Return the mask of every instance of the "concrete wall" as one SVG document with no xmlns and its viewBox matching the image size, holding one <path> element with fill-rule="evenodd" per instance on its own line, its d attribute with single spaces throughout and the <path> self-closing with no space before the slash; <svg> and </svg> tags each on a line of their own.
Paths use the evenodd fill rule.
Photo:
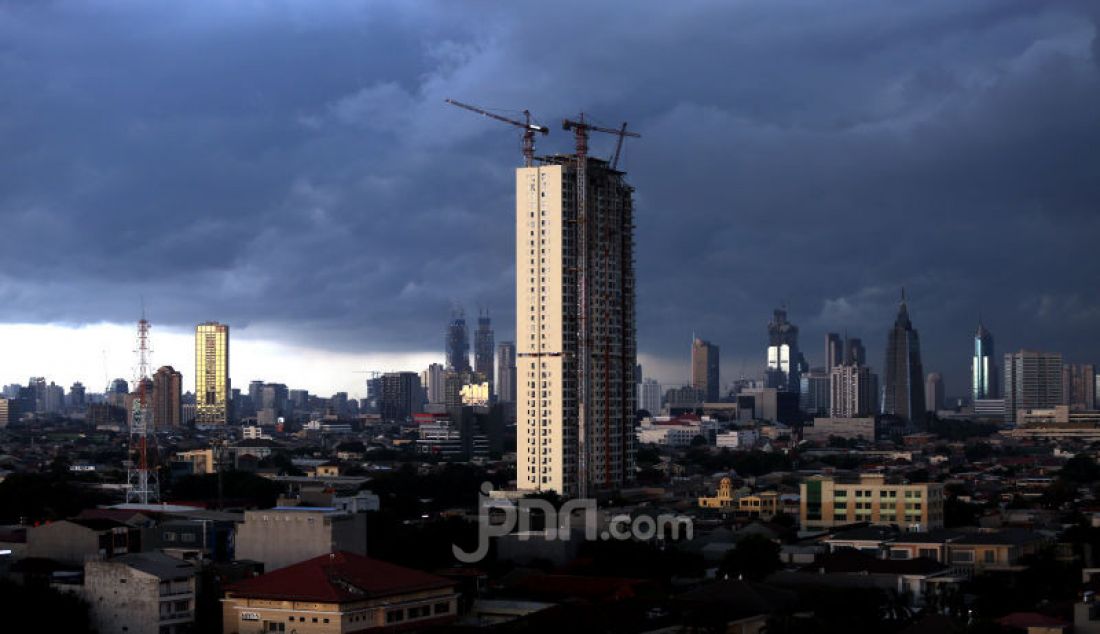
<svg viewBox="0 0 1100 634">
<path fill-rule="evenodd" d="M 337 514 L 320 511 L 287 511 L 260 510 L 245 512 L 245 522 L 238 527 L 236 539 L 236 559 L 249 559 L 262 562 L 267 572 L 338 550 L 344 550 L 362 555 L 366 554 L 366 517 L 363 513 Z"/>
<path fill-rule="evenodd" d="M 60 521 L 34 527 L 28 530 L 26 556 L 49 558 L 68 564 L 81 565 L 87 560 L 101 558 L 99 535 L 91 529 L 66 521 Z"/>
</svg>

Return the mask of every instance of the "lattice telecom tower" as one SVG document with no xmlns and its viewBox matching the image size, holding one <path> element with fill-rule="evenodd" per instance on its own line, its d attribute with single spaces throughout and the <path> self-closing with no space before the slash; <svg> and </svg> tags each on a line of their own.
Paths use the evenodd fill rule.
<svg viewBox="0 0 1100 634">
<path fill-rule="evenodd" d="M 132 402 L 132 411 L 130 429 L 129 458 L 127 462 L 128 486 L 125 502 L 146 504 L 159 502 L 159 482 L 155 465 L 150 463 L 150 456 L 156 457 L 156 441 L 150 392 L 149 330 L 151 324 L 145 319 L 144 312 L 138 323 L 138 363 L 136 375 L 137 393 Z"/>
</svg>

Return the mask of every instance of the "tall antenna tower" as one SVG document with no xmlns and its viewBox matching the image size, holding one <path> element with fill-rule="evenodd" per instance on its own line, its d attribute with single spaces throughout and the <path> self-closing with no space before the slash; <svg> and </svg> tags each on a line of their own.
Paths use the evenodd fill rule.
<svg viewBox="0 0 1100 634">
<path fill-rule="evenodd" d="M 126 503 L 149 504 L 159 502 L 159 482 L 154 465 L 150 465 L 150 453 L 155 459 L 156 451 L 156 442 L 151 398 L 148 392 L 148 383 L 150 382 L 149 335 L 150 323 L 146 320 L 144 310 L 138 324 L 137 350 L 138 364 L 136 373 L 137 395 L 132 404 L 132 414 L 130 428 L 129 458 L 127 462 L 128 484 Z"/>
</svg>

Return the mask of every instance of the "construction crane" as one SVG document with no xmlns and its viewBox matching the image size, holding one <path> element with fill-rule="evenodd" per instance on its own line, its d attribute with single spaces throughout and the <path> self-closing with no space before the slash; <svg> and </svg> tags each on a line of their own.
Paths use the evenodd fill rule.
<svg viewBox="0 0 1100 634">
<path fill-rule="evenodd" d="M 589 308 L 588 251 L 589 227 L 587 211 L 587 160 L 589 131 L 593 131 L 618 135 L 618 141 L 611 165 L 612 169 L 616 168 L 624 137 L 641 138 L 639 134 L 627 131 L 625 121 L 620 129 L 611 129 L 593 125 L 585 121 L 583 112 L 577 120 L 563 119 L 562 129 L 574 132 L 575 139 L 576 179 L 577 252 L 578 310 L 577 366 L 578 378 L 578 413 L 579 497 L 586 497 L 589 475 L 589 443 L 593 440 L 588 437 L 590 418 L 589 406 L 590 376 Z"/>
<path fill-rule="evenodd" d="M 526 120 L 521 122 L 485 110 L 481 108 L 446 98 L 444 102 L 523 129 L 522 151 L 524 158 L 524 167 L 531 167 L 534 159 L 534 149 L 535 133 L 538 132 L 545 136 L 549 133 L 549 128 L 532 123 L 531 113 L 527 110 L 522 111 Z"/>
<path fill-rule="evenodd" d="M 625 137 L 640 138 L 640 134 L 627 130 L 627 122 L 623 122 L 619 129 L 607 128 L 593 125 L 585 121 L 583 112 L 578 120 L 563 119 L 563 130 L 573 130 L 576 138 L 578 151 L 583 147 L 587 154 L 587 145 L 588 131 L 593 131 L 612 134 L 618 137 L 614 154 L 610 162 L 611 169 L 616 170 Z"/>
</svg>

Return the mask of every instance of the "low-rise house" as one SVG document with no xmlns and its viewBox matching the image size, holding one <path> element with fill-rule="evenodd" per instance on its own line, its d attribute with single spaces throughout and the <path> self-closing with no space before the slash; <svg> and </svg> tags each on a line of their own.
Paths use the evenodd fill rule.
<svg viewBox="0 0 1100 634">
<path fill-rule="evenodd" d="M 1049 539 L 1042 534 L 1024 529 L 1004 529 L 996 531 L 980 531 L 967 534 L 957 539 L 947 543 L 948 563 L 961 573 L 972 574 L 990 571 L 1020 571 L 1027 567 L 1020 564 L 1020 559 L 1025 556 L 1037 553 L 1043 545 L 1049 543 Z"/>
</svg>

